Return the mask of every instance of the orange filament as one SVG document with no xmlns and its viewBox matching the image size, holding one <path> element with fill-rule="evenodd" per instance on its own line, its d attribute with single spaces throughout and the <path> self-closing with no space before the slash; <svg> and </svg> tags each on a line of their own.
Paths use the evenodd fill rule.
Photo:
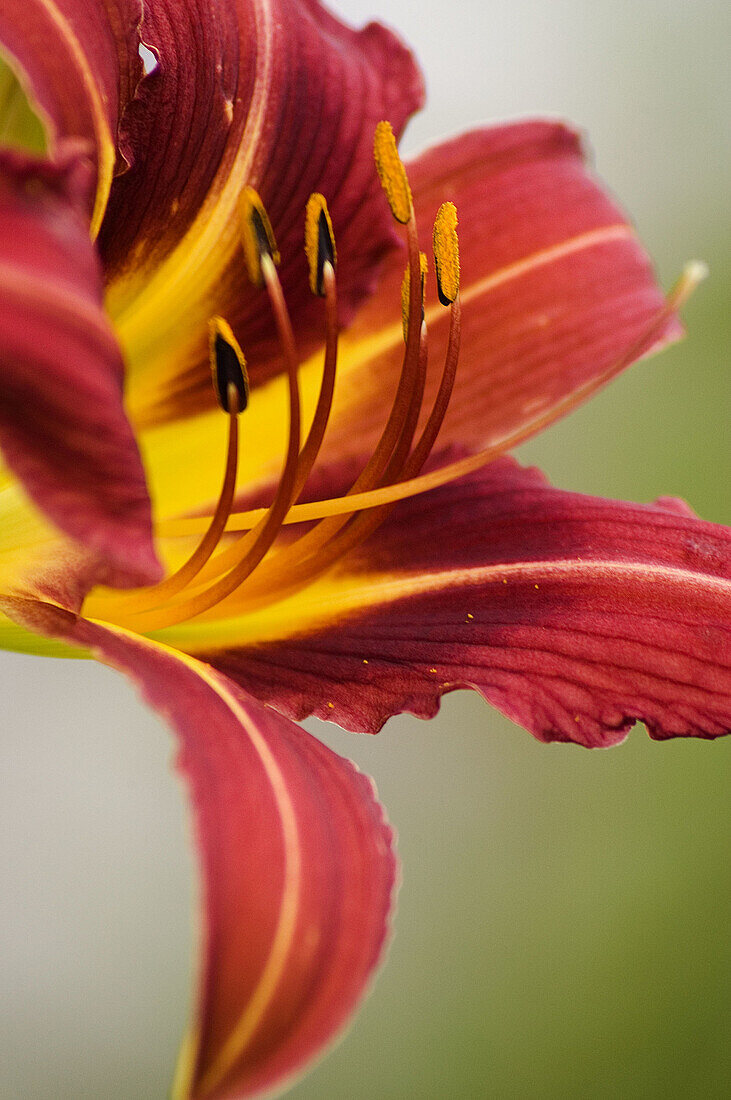
<svg viewBox="0 0 731 1100">
<path fill-rule="evenodd" d="M 325 351 L 322 380 L 317 404 L 311 426 L 299 458 L 294 499 L 298 498 L 313 467 L 321 447 L 331 410 L 336 376 L 338 344 L 337 297 L 335 274 L 332 264 L 327 261 L 323 266 L 322 283 L 325 297 L 326 321 Z"/>
</svg>

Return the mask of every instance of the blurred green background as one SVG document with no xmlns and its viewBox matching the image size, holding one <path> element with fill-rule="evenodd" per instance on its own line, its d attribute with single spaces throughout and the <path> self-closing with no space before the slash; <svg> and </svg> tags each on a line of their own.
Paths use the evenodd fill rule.
<svg viewBox="0 0 731 1100">
<path fill-rule="evenodd" d="M 393 720 L 378 738 L 360 738 L 312 723 L 310 728 L 373 775 L 398 833 L 404 878 L 389 960 L 345 1040 L 290 1093 L 297 1100 L 389 1098 L 727 1097 L 731 1075 L 728 1035 L 731 893 L 728 786 L 731 743 L 652 743 L 638 727 L 622 747 L 606 752 L 538 744 L 476 698 L 462 692 L 447 698 L 437 721 Z M 407 151 L 478 121 L 543 112 L 570 118 L 589 130 L 599 172 L 631 211 L 668 287 L 689 257 L 708 260 L 713 275 L 687 308 L 688 341 L 632 371 L 584 409 L 521 451 L 564 487 L 645 501 L 668 492 L 686 497 L 705 518 L 729 523 L 729 229 L 725 204 L 729 183 L 727 39 L 730 19 L 725 1 L 513 0 L 508 4 L 339 1 L 337 10 L 356 23 L 376 14 L 400 28 L 420 56 L 428 78 L 429 107 L 408 131 Z M 68 1100 L 164 1097 L 190 998 L 194 874 L 184 800 L 169 772 L 170 741 L 123 681 L 101 667 L 1 654 L 0 673 L 5 709 L 0 910 L 3 1056 L 0 1096 Z"/>
</svg>

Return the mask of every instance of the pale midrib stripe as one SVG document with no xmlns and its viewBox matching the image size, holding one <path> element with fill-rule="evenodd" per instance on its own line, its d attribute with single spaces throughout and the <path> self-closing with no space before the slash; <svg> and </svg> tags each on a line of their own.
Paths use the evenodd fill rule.
<svg viewBox="0 0 731 1100">
<path fill-rule="evenodd" d="M 619 223 L 586 232 L 539 251 L 496 270 L 474 283 L 467 283 L 459 293 L 463 307 L 482 295 L 545 266 L 569 256 L 613 241 L 630 240 L 635 238 L 634 228 L 624 223 Z M 341 344 L 348 347 L 349 367 L 358 366 L 402 343 L 402 326 L 400 320 L 372 334 L 344 336 Z M 425 309 L 426 325 L 433 324 L 446 316 L 447 312 L 442 305 L 433 304 Z M 358 346 L 363 346 L 364 354 L 358 355 Z"/>
<path fill-rule="evenodd" d="M 258 61 L 259 69 L 254 81 L 254 91 L 247 119 L 239 141 L 239 148 L 221 193 L 215 194 L 215 179 L 209 191 L 210 202 L 204 201 L 195 220 L 178 245 L 144 284 L 144 288 L 115 318 L 115 325 L 122 343 L 131 359 L 137 357 L 137 344 L 144 343 L 146 331 L 159 332 L 160 319 L 167 316 L 169 299 L 173 297 L 176 303 L 176 315 L 184 316 L 188 302 L 200 296 L 199 271 L 211 253 L 217 254 L 217 270 L 223 271 L 239 246 L 239 235 L 233 222 L 239 196 L 245 185 L 251 182 L 250 175 L 256 152 L 257 136 L 261 130 L 266 106 L 273 54 L 271 41 L 273 25 L 270 0 L 257 0 L 257 42 L 261 44 Z"/>
<path fill-rule="evenodd" d="M 499 270 L 468 286 L 462 296 L 463 305 L 502 284 L 547 264 L 552 263 L 576 252 L 614 241 L 632 239 L 635 235 L 632 227 L 624 223 L 619 223 L 592 230 L 554 246 L 549 247 Z M 435 306 L 433 312 L 438 313 Z"/>
<path fill-rule="evenodd" d="M 198 1095 L 205 1095 L 216 1087 L 235 1063 L 256 1030 L 273 998 L 292 946 L 301 896 L 302 878 L 302 861 L 296 814 L 281 770 L 266 741 L 239 702 L 227 689 L 218 675 L 208 666 L 194 658 L 160 642 L 154 641 L 103 620 L 89 619 L 92 624 L 154 651 L 163 651 L 201 678 L 225 704 L 244 730 L 260 760 L 273 793 L 281 824 L 284 854 L 284 878 L 279 914 L 268 958 L 255 989 L 245 1009 L 214 1062 L 198 1085 Z M 199 1036 L 197 1032 L 184 1046 L 187 1068 L 194 1072 Z M 178 1080 L 178 1087 L 192 1083 Z"/>
<path fill-rule="evenodd" d="M 200 1093 L 205 1096 L 218 1085 L 235 1063 L 250 1041 L 272 1000 L 283 973 L 293 943 L 301 895 L 302 863 L 295 811 L 280 768 L 266 742 L 238 702 L 223 686 L 215 675 L 199 665 L 197 672 L 227 704 L 236 718 L 240 721 L 261 761 L 274 795 L 282 828 L 284 851 L 284 880 L 277 925 L 265 967 L 240 1019 L 233 1029 L 214 1062 L 200 1082 Z M 193 659 L 185 657 L 184 661 L 193 663 Z"/>
<path fill-rule="evenodd" d="M 731 596 L 731 580 L 715 577 L 693 570 L 687 570 L 676 567 L 620 562 L 596 558 L 588 562 L 576 559 L 562 559 L 557 561 L 520 562 L 408 575 L 387 575 L 385 580 L 366 574 L 364 578 L 366 584 L 382 594 L 384 603 L 446 587 L 463 586 L 482 582 L 526 577 L 549 580 L 575 579 L 580 582 L 604 579 L 619 583 L 624 579 L 655 583 L 688 584 L 689 574 L 713 594 Z"/>
<path fill-rule="evenodd" d="M 70 24 L 51 0 L 40 0 L 41 5 L 47 12 L 71 50 L 73 57 L 81 72 L 83 81 L 88 94 L 98 149 L 97 184 L 94 207 L 91 220 L 90 235 L 95 239 L 103 218 L 111 186 L 116 156 L 115 146 L 98 87 L 89 66 L 83 49 Z"/>
<path fill-rule="evenodd" d="M 565 560 L 500 564 L 434 572 L 353 574 L 334 571 L 317 581 L 307 590 L 251 613 L 245 606 L 229 609 L 225 617 L 180 625 L 164 633 L 167 640 L 203 657 L 217 651 L 302 638 L 328 629 L 351 616 L 370 612 L 423 594 L 430 595 L 444 590 L 504 582 L 508 592 L 511 581 L 539 585 L 536 597 L 540 598 L 540 582 L 555 580 L 573 581 L 580 585 L 603 579 L 619 587 L 625 582 L 641 580 L 649 584 L 669 583 L 677 588 L 685 588 L 689 581 L 689 572 L 679 568 L 604 561 Z M 692 571 L 690 576 L 711 598 L 731 600 L 731 581 Z M 474 625 L 479 625 L 479 614 L 475 615 Z M 465 613 L 474 610 L 465 604 Z"/>
</svg>

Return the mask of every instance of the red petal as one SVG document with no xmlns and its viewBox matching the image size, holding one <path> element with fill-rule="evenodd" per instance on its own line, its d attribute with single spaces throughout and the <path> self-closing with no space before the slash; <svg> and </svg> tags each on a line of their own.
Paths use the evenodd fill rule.
<svg viewBox="0 0 731 1100">
<path fill-rule="evenodd" d="M 431 240 L 431 221 L 441 201 L 452 200 L 458 208 L 461 263 L 462 351 L 455 390 L 439 440 L 469 447 L 482 446 L 536 417 L 623 358 L 664 304 L 647 257 L 626 218 L 585 165 L 577 134 L 558 123 L 533 121 L 472 132 L 429 151 L 409 167 L 422 243 Z M 367 451 L 380 431 L 392 399 L 403 350 L 399 304 L 402 261 L 393 261 L 376 294 L 358 318 L 344 350 L 337 402 L 330 433 L 332 458 Z M 426 405 L 438 384 L 448 325 L 448 312 L 435 304 L 428 312 L 431 373 Z M 657 346 L 678 335 L 679 327 L 671 323 Z"/>
<path fill-rule="evenodd" d="M 83 138 L 94 151 L 98 177 L 96 201 L 91 191 L 89 213 L 95 208 L 97 228 L 103 214 L 115 164 L 118 121 L 138 82 L 142 68 L 138 53 L 136 27 L 141 16 L 141 0 L 108 0 L 92 3 L 87 0 L 3 0 L 0 12 L 0 42 L 22 68 L 34 100 L 50 124 L 51 154 L 55 154 L 58 141 L 70 138 Z"/>
<path fill-rule="evenodd" d="M 353 729 L 376 732 L 389 716 L 405 710 L 424 718 L 434 716 L 443 692 L 471 686 L 542 740 L 574 741 L 590 747 L 620 742 L 636 719 L 645 722 L 652 737 L 692 736 L 715 737 L 731 729 L 731 531 L 701 521 L 677 504 L 638 505 L 608 501 L 552 489 L 539 474 L 502 459 L 481 473 L 402 504 L 358 555 L 342 563 L 333 578 L 342 593 L 330 609 L 330 623 L 317 627 L 317 591 L 311 595 L 313 626 L 308 633 L 300 595 L 299 637 L 210 655 L 209 659 L 261 699 L 300 719 L 311 712 Z"/>
<path fill-rule="evenodd" d="M 8 465 L 41 509 L 61 529 L 103 556 L 126 576 L 126 583 L 145 583 L 160 574 L 152 546 L 150 506 L 140 455 L 122 405 L 123 360 L 101 305 L 101 273 L 88 233 L 84 202 L 88 186 L 88 172 L 76 156 L 60 154 L 56 166 L 5 153 L 0 159 L 0 443 Z"/>
<path fill-rule="evenodd" d="M 133 403 L 141 418 L 168 417 L 213 404 L 207 373 L 206 326 L 211 313 L 223 313 L 234 327 L 256 379 L 278 368 L 279 353 L 266 300 L 248 284 L 239 245 L 237 199 L 245 183 L 256 187 L 268 209 L 282 256 L 281 274 L 302 352 L 322 339 L 321 310 L 309 292 L 303 244 L 305 206 L 310 192 L 320 190 L 327 198 L 338 239 L 340 299 L 344 317 L 372 288 L 376 265 L 395 242 L 390 216 L 382 197 L 371 158 L 375 122 L 387 116 L 399 131 L 410 113 L 422 103 L 423 87 L 412 56 L 393 35 L 375 23 L 356 33 L 312 0 L 276 0 L 264 6 L 249 0 L 160 0 L 146 5 L 142 34 L 159 56 L 159 67 L 143 83 L 128 117 L 135 161 L 130 171 L 116 179 L 100 240 L 109 270 L 119 278 L 110 290 L 110 306 L 135 369 Z M 170 285 L 175 286 L 171 313 Z"/>
<path fill-rule="evenodd" d="M 212 668 L 141 637 L 81 620 L 48 605 L 6 600 L 8 612 L 29 627 L 90 648 L 98 658 L 128 673 L 175 730 L 181 744 L 180 767 L 190 786 L 204 880 L 205 936 L 198 1025 L 183 1053 L 176 1095 L 211 1100 L 248 1096 L 271 1087 L 304 1067 L 342 1027 L 363 994 L 384 947 L 396 867 L 391 848 L 393 838 L 369 780 L 303 730 L 248 697 Z"/>
</svg>

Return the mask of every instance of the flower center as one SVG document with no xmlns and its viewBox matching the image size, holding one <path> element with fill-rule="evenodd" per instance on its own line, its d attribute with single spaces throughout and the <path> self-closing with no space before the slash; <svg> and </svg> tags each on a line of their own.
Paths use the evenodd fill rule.
<svg viewBox="0 0 731 1100">
<path fill-rule="evenodd" d="M 132 592 L 95 594 L 88 599 L 84 613 L 130 626 L 139 632 L 151 632 L 199 618 L 235 616 L 285 598 L 309 584 L 378 529 L 395 502 L 448 483 L 477 470 L 583 402 L 649 348 L 669 318 L 705 275 L 701 264 L 689 264 L 661 310 L 620 360 L 548 409 L 476 453 L 423 474 L 422 469 L 435 444 L 449 404 L 457 368 L 461 326 L 459 249 L 455 206 L 444 202 L 435 219 L 433 239 L 438 298 L 450 312 L 449 337 L 437 395 L 418 436 L 427 373 L 427 332 L 424 309 L 427 261 L 420 251 L 411 191 L 390 124 L 377 125 L 374 147 L 376 167 L 395 220 L 405 227 L 408 261 L 402 286 L 404 350 L 399 380 L 391 410 L 374 451 L 349 489 L 340 497 L 303 504 L 297 502 L 319 456 L 331 412 L 338 356 L 337 255 L 332 225 L 324 197 L 313 193 L 306 206 L 305 242 L 311 292 L 324 299 L 325 321 L 324 362 L 317 404 L 307 436 L 302 443 L 297 354 L 292 326 L 277 272 L 279 254 L 268 217 L 257 193 L 247 186 L 240 202 L 243 254 L 250 280 L 266 291 L 278 333 L 288 384 L 289 418 L 288 443 L 277 488 L 269 508 L 232 513 L 236 487 L 239 417 L 247 407 L 249 390 L 244 356 L 228 323 L 218 316 L 210 319 L 209 346 L 214 390 L 229 421 L 227 460 L 220 498 L 212 516 L 168 521 L 157 525 L 158 533 L 172 537 L 201 532 L 201 540 L 184 564 L 159 584 Z M 310 523 L 310 528 L 293 539 L 280 539 L 284 525 Z"/>
</svg>

